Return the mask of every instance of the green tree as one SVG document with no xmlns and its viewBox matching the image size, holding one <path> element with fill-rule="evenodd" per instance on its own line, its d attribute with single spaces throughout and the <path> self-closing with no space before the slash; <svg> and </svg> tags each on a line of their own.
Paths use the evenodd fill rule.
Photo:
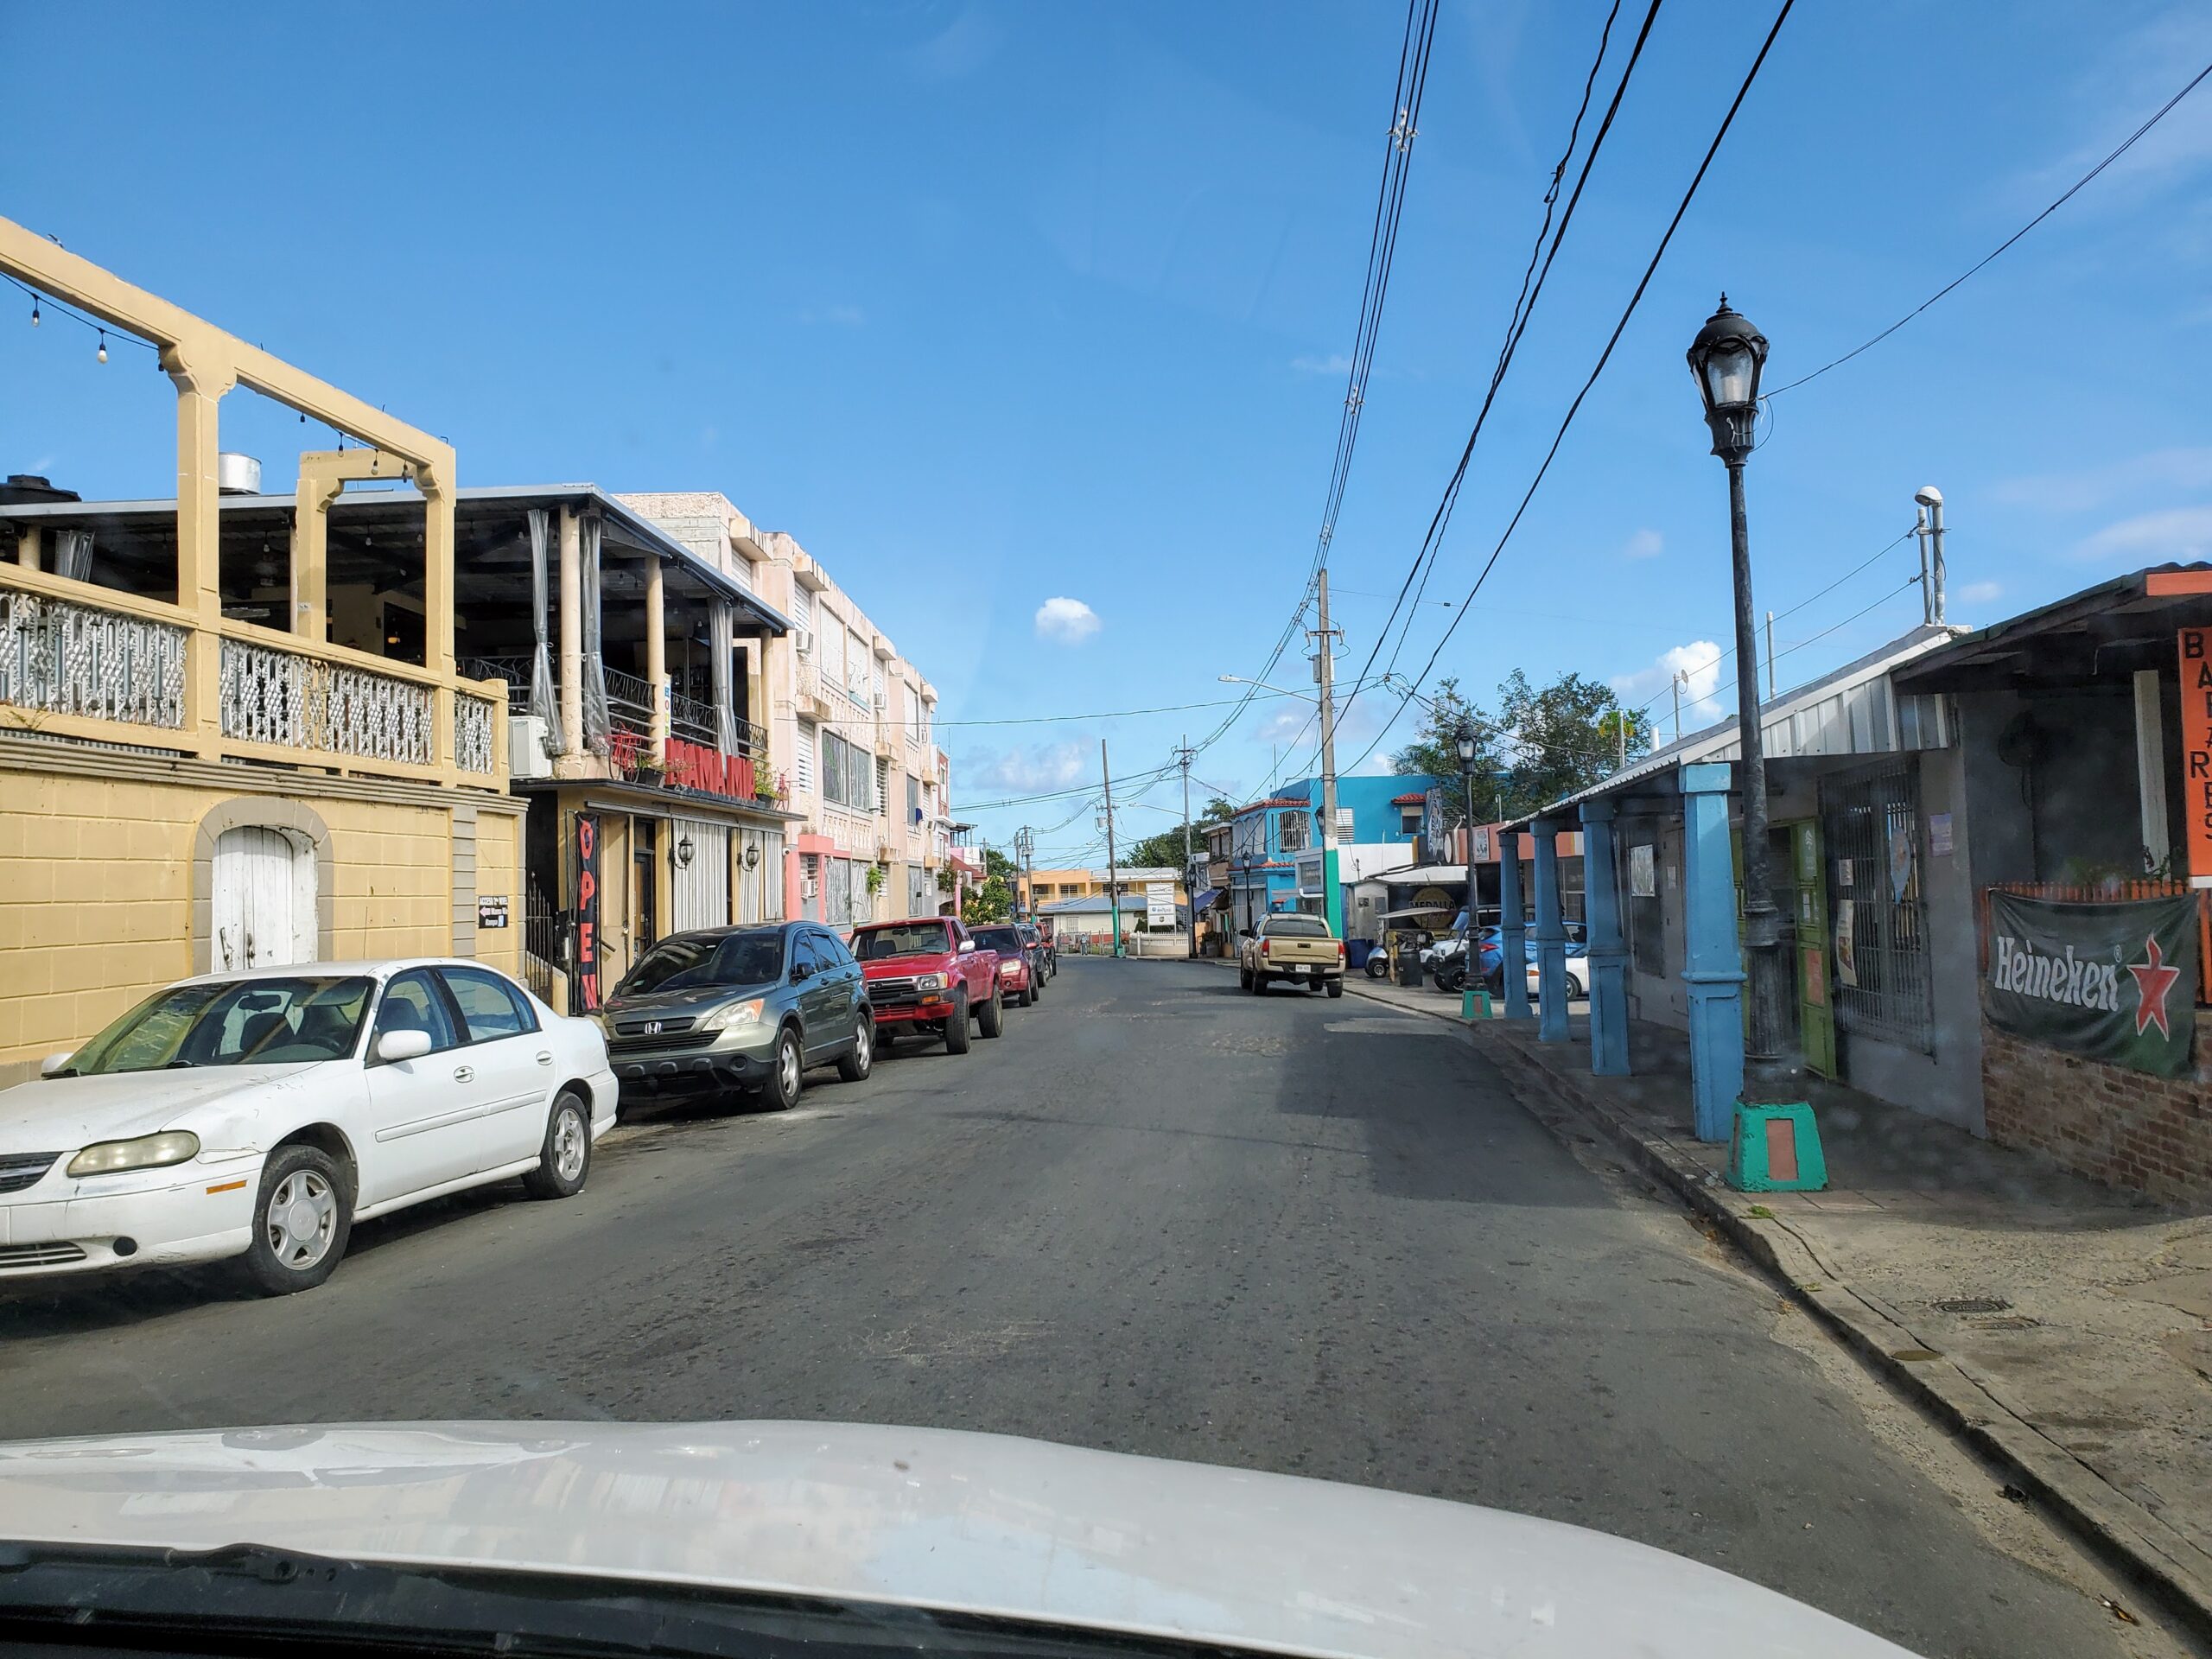
<svg viewBox="0 0 2212 1659">
<path fill-rule="evenodd" d="M 1510 734 L 1511 764 L 1506 793 L 1510 814 L 1528 813 L 1611 775 L 1622 753 L 1633 759 L 1650 749 L 1650 724 L 1640 712 L 1624 709 L 1610 686 L 1570 671 L 1542 688 L 1534 687 L 1518 668 L 1499 686 L 1500 724 Z"/>
<path fill-rule="evenodd" d="M 968 890 L 963 899 L 962 920 L 970 925 L 1004 921 L 1011 916 L 1014 906 L 1015 867 L 1011 858 L 994 849 L 984 849 L 985 880 Z"/>
<path fill-rule="evenodd" d="M 1184 830 L 1179 822 L 1170 828 L 1135 842 L 1121 853 L 1120 862 L 1125 868 L 1171 868 L 1179 872 L 1184 868 Z M 1237 809 L 1224 798 L 1216 796 L 1192 819 L 1191 842 L 1194 855 L 1204 859 L 1205 830 L 1230 821 Z"/>
<path fill-rule="evenodd" d="M 1571 672 L 1539 689 L 1517 668 L 1498 686 L 1499 714 L 1494 720 L 1460 693 L 1456 678 L 1441 681 L 1416 738 L 1392 758 L 1396 772 L 1456 779 L 1463 770 L 1457 747 L 1461 731 L 1471 729 L 1476 738 L 1477 813 L 1517 817 L 1610 776 L 1622 752 L 1630 759 L 1649 752 L 1651 725 L 1642 713 L 1624 709 L 1611 687 Z M 1448 787 L 1443 791 L 1446 824 L 1455 828 L 1465 817 L 1464 791 Z"/>
</svg>

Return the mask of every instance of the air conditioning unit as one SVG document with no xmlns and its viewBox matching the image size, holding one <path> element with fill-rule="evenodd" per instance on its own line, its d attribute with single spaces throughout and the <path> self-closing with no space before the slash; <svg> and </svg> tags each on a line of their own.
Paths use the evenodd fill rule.
<svg viewBox="0 0 2212 1659">
<path fill-rule="evenodd" d="M 873 707 L 877 714 L 881 715 L 887 711 L 888 704 L 887 695 L 880 690 L 873 694 Z"/>
<path fill-rule="evenodd" d="M 552 763 L 546 753 L 548 722 L 539 715 L 512 715 L 508 722 L 510 778 L 516 779 L 549 779 L 553 773 Z"/>
<path fill-rule="evenodd" d="M 808 628 L 799 627 L 792 630 L 791 637 L 796 652 L 803 657 L 811 657 L 815 647 L 815 638 L 813 631 Z"/>
</svg>

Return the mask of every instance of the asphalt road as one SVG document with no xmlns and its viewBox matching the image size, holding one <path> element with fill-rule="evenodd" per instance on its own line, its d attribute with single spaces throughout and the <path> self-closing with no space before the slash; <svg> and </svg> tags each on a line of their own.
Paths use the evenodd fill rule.
<svg viewBox="0 0 2212 1659">
<path fill-rule="evenodd" d="M 1930 1654 L 2159 1652 L 2097 1605 L 2095 1577 L 2027 1517 L 2006 1518 L 1990 1479 L 1864 1383 L 1671 1205 L 1537 1124 L 1455 1029 L 1353 996 L 1244 995 L 1217 966 L 1069 958 L 1043 1001 L 963 1058 L 910 1049 L 859 1086 L 814 1072 L 798 1109 L 783 1116 L 683 1115 L 618 1129 L 577 1199 L 536 1205 L 505 1186 L 363 1225 L 334 1281 L 302 1298 L 253 1300 L 213 1274 L 152 1274 L 0 1294 L 0 1433 L 17 1437 L 287 1421 L 454 1418 L 859 1420 L 999 1431 L 1154 1455 L 1278 1470 L 1500 1506 L 1614 1531 L 1735 1571 Z"/>
</svg>

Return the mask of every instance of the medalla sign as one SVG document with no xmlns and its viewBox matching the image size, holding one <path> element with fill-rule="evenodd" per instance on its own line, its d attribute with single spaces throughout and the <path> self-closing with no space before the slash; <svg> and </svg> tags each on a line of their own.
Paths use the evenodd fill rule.
<svg viewBox="0 0 2212 1659">
<path fill-rule="evenodd" d="M 1991 940 L 1984 1001 L 1990 1023 L 2012 1034 L 2082 1056 L 2165 1077 L 2188 1072 L 2200 971 L 2196 900 L 2190 895 L 2110 904 L 2055 902 L 1993 891 L 1991 899 Z"/>
</svg>

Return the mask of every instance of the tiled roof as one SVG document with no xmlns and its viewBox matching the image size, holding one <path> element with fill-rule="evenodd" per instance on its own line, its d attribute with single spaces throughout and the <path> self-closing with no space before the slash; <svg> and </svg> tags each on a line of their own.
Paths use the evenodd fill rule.
<svg viewBox="0 0 2212 1659">
<path fill-rule="evenodd" d="M 1425 805 L 1427 799 L 1426 794 L 1419 792 L 1408 792 L 1393 798 L 1390 804 L 1395 806 Z"/>
</svg>

